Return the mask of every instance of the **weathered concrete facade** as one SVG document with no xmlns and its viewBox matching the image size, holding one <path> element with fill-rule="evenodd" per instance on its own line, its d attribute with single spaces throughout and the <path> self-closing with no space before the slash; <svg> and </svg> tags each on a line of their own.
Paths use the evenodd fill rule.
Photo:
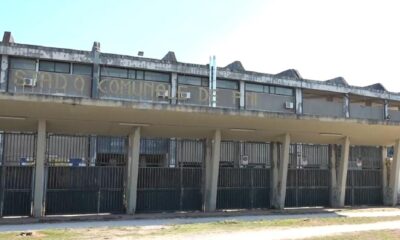
<svg viewBox="0 0 400 240">
<path fill-rule="evenodd" d="M 44 170 L 47 166 L 44 159 L 61 158 L 45 152 L 47 134 L 63 134 L 128 137 L 126 200 L 126 212 L 132 214 L 147 202 L 139 202 L 139 193 L 147 186 L 140 179 L 146 172 L 140 171 L 141 161 L 158 166 L 180 168 L 181 198 L 186 197 L 184 188 L 190 185 L 188 192 L 201 192 L 202 209 L 208 211 L 218 210 L 218 188 L 225 187 L 226 192 L 239 187 L 225 186 L 218 173 L 226 171 L 221 165 L 248 171 L 251 178 L 251 206 L 256 206 L 260 185 L 252 178 L 265 173 L 242 169 L 255 168 L 264 168 L 271 185 L 271 207 L 285 208 L 286 184 L 295 184 L 290 188 L 298 194 L 311 190 L 301 186 L 301 176 L 307 172 L 317 175 L 328 171 L 329 189 L 325 182 L 316 187 L 330 196 L 329 203 L 337 208 L 345 205 L 346 191 L 359 192 L 347 176 L 351 146 L 380 146 L 385 149 L 396 144 L 394 159 L 387 170 L 384 164 L 378 164 L 383 170 L 373 170 L 382 176 L 382 192 L 385 204 L 392 205 L 397 203 L 398 174 L 398 141 L 400 134 L 400 94 L 389 92 L 379 84 L 363 87 L 350 86 L 343 78 L 321 81 L 303 79 L 298 72 L 292 69 L 275 75 L 246 71 L 239 61 L 216 69 L 216 88 L 210 87 L 210 66 L 178 62 L 174 54 L 170 51 L 162 60 L 111 54 L 101 52 L 100 43 L 95 42 L 91 51 L 55 48 L 14 43 L 12 38 L 5 37 L 0 44 L 1 67 L 0 76 L 0 131 L 37 133 L 34 206 L 33 216 L 44 215 Z M 331 150 L 323 158 L 327 162 L 319 165 L 311 163 L 316 156 L 304 152 L 302 147 L 291 149 L 292 144 L 329 145 Z M 171 142 L 166 151 L 143 150 L 140 141 L 145 138 L 164 138 Z M 203 168 L 201 186 L 182 180 L 188 165 Z M 94 142 L 88 138 L 86 148 L 94 158 L 104 157 L 104 153 L 96 151 Z M 230 151 L 233 155 L 225 155 L 223 141 L 236 142 Z M 199 141 L 192 145 L 175 145 L 183 139 Z M 360 159 L 359 169 L 352 176 L 367 168 Z M 256 156 L 261 159 L 262 164 L 254 164 Z M 288 165 L 295 166 L 296 171 L 288 171 Z M 212 92 L 216 92 L 216 101 L 213 105 Z M 180 208 L 185 210 L 185 203 L 181 199 Z M 248 143 L 261 143 L 257 148 Z M 381 157 L 379 162 L 390 161 Z M 205 156 L 203 160 L 197 160 L 200 155 Z M 70 159 L 78 159 L 71 154 Z M 303 201 L 296 198 L 297 203 Z"/>
</svg>

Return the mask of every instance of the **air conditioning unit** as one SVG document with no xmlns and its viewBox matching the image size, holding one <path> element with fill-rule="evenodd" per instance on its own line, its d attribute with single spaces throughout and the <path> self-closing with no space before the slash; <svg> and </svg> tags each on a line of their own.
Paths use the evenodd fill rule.
<svg viewBox="0 0 400 240">
<path fill-rule="evenodd" d="M 182 92 L 179 94 L 179 98 L 182 99 L 190 99 L 191 97 L 191 93 L 189 92 Z"/>
<path fill-rule="evenodd" d="M 23 78 L 23 86 L 26 87 L 32 87 L 36 86 L 36 79 L 30 78 Z"/>
<path fill-rule="evenodd" d="M 249 163 L 249 159 L 248 155 L 242 155 L 241 158 L 241 163 L 243 166 L 247 166 Z"/>
<path fill-rule="evenodd" d="M 285 108 L 288 109 L 293 109 L 294 107 L 294 106 L 293 102 L 285 102 Z"/>
<path fill-rule="evenodd" d="M 157 97 L 160 98 L 169 98 L 169 91 L 167 90 L 163 91 L 158 91 L 157 93 Z"/>
</svg>

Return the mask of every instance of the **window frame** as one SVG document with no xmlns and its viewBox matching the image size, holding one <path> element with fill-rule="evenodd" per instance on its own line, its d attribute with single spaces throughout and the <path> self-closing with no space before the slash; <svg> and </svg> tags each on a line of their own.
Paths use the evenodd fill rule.
<svg viewBox="0 0 400 240">
<path fill-rule="evenodd" d="M 37 59 L 29 58 L 14 57 L 10 57 L 9 69 L 16 69 L 32 71 L 36 71 L 36 69 Z M 19 61 L 17 60 L 28 61 L 33 61 L 34 65 L 33 63 L 33 69 L 29 68 L 14 68 L 13 65 L 14 65 L 13 62 L 14 60 Z"/>
<path fill-rule="evenodd" d="M 47 72 L 63 74 L 71 74 L 71 63 L 67 62 L 54 61 L 48 60 L 40 60 L 39 58 L 39 64 L 38 71 L 43 72 Z M 43 63 L 49 63 L 53 65 L 53 66 L 52 70 L 45 70 L 41 68 L 41 64 Z M 68 67 L 68 71 L 58 71 L 56 66 L 59 64 L 66 64 Z"/>
<path fill-rule="evenodd" d="M 227 79 L 217 79 L 216 82 L 216 88 L 219 89 L 224 89 L 237 91 L 240 90 L 240 86 L 238 81 Z M 237 86 L 234 88 L 230 87 L 218 86 L 218 82 L 222 82 L 235 84 Z"/>
<path fill-rule="evenodd" d="M 177 84 L 180 85 L 196 86 L 199 87 L 209 87 L 208 80 L 207 78 L 200 76 L 190 75 L 178 74 L 177 80 Z M 198 78 L 199 82 L 199 84 L 184 83 L 180 82 L 180 77 L 185 77 Z"/>
</svg>

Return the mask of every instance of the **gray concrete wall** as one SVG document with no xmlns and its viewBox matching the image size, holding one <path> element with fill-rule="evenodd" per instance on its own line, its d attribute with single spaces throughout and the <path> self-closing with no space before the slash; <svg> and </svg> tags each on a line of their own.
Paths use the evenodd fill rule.
<svg viewBox="0 0 400 240">
<path fill-rule="evenodd" d="M 248 71 L 244 72 L 235 72 L 222 68 L 217 69 L 218 78 L 233 79 L 257 83 L 270 84 L 294 87 L 305 89 L 310 89 L 335 92 L 340 93 L 346 93 L 371 97 L 378 98 L 384 98 L 390 100 L 400 101 L 400 94 L 386 92 L 376 91 L 360 87 L 338 85 L 332 84 L 328 84 L 322 81 L 316 81 L 304 79 L 301 82 L 296 79 L 286 78 L 282 78 L 269 74 Z M 208 69 L 207 65 L 203 65 L 182 63 L 175 63 L 141 57 L 127 56 L 112 54 L 100 53 L 99 60 L 100 64 L 110 65 L 124 67 L 145 69 L 168 72 L 175 72 L 189 75 L 208 76 Z M 91 51 L 87 51 L 47 47 L 13 43 L 12 45 L 8 45 L 0 43 L 0 55 L 20 56 L 34 58 L 40 57 L 45 59 L 49 59 L 70 62 L 93 63 L 93 55 Z"/>
<path fill-rule="evenodd" d="M 395 121 L 400 121 L 400 111 L 393 110 L 389 110 L 390 120 Z"/>
<path fill-rule="evenodd" d="M 311 99 L 303 99 L 303 113 L 306 114 L 323 116 L 338 117 L 344 117 L 343 106 L 343 102 L 333 101 L 327 101 L 326 98 L 315 98 Z"/>
<path fill-rule="evenodd" d="M 128 79 L 118 78 L 102 77 L 100 82 L 98 86 L 98 92 L 99 98 L 106 99 L 120 99 L 127 100 L 146 101 L 166 103 L 170 103 L 171 85 L 167 83 L 150 81 L 144 81 Z M 166 92 L 168 91 L 169 96 L 165 97 L 159 97 L 158 94 Z"/>
<path fill-rule="evenodd" d="M 246 99 L 245 108 L 248 110 L 270 111 L 272 112 L 295 113 L 295 101 L 294 96 L 289 96 L 270 94 L 266 93 L 246 92 Z M 285 105 L 285 102 L 292 102 L 294 107 L 292 108 L 294 109 L 286 109 L 284 105 Z"/>
<path fill-rule="evenodd" d="M 62 96 L 85 97 L 90 97 L 91 93 L 91 77 L 83 75 L 66 74 L 45 72 L 38 72 L 27 70 L 13 70 L 15 69 L 9 71 L 8 91 L 13 93 L 36 94 L 41 94 Z M 36 79 L 36 86 L 31 87 L 27 86 L 23 86 L 22 82 L 24 78 L 29 78 Z"/>
<path fill-rule="evenodd" d="M 224 89 L 217 89 L 217 101 L 216 103 L 217 107 L 230 108 L 238 109 L 239 108 L 240 100 L 240 92 L 236 90 Z"/>
<path fill-rule="evenodd" d="M 209 91 L 208 87 L 204 87 L 188 85 L 178 84 L 178 104 L 185 105 L 194 105 L 205 106 L 209 106 Z M 191 96 L 190 99 L 187 99 L 179 98 L 179 94 L 182 92 L 190 92 Z"/>
<path fill-rule="evenodd" d="M 381 106 L 364 106 L 360 104 L 356 103 L 350 103 L 350 118 L 370 119 L 379 120 L 383 120 L 384 109 L 383 105 Z"/>
</svg>

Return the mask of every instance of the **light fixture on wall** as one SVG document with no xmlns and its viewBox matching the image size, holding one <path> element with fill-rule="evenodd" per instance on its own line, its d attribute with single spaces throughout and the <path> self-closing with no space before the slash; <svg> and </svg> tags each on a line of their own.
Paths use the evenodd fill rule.
<svg viewBox="0 0 400 240">
<path fill-rule="evenodd" d="M 0 116 L 0 121 L 1 119 L 8 120 L 24 120 L 28 119 L 26 117 L 16 116 Z"/>
<path fill-rule="evenodd" d="M 324 136 L 336 137 L 340 137 L 344 135 L 343 134 L 337 133 L 322 132 L 320 133 L 319 134 L 319 135 Z"/>
<path fill-rule="evenodd" d="M 251 129 L 237 128 L 231 128 L 228 130 L 236 132 L 252 132 L 257 131 L 255 129 Z"/>
<path fill-rule="evenodd" d="M 119 123 L 120 126 L 124 126 L 139 127 L 146 127 L 150 126 L 150 124 L 142 123 L 130 123 L 123 122 Z"/>
</svg>

